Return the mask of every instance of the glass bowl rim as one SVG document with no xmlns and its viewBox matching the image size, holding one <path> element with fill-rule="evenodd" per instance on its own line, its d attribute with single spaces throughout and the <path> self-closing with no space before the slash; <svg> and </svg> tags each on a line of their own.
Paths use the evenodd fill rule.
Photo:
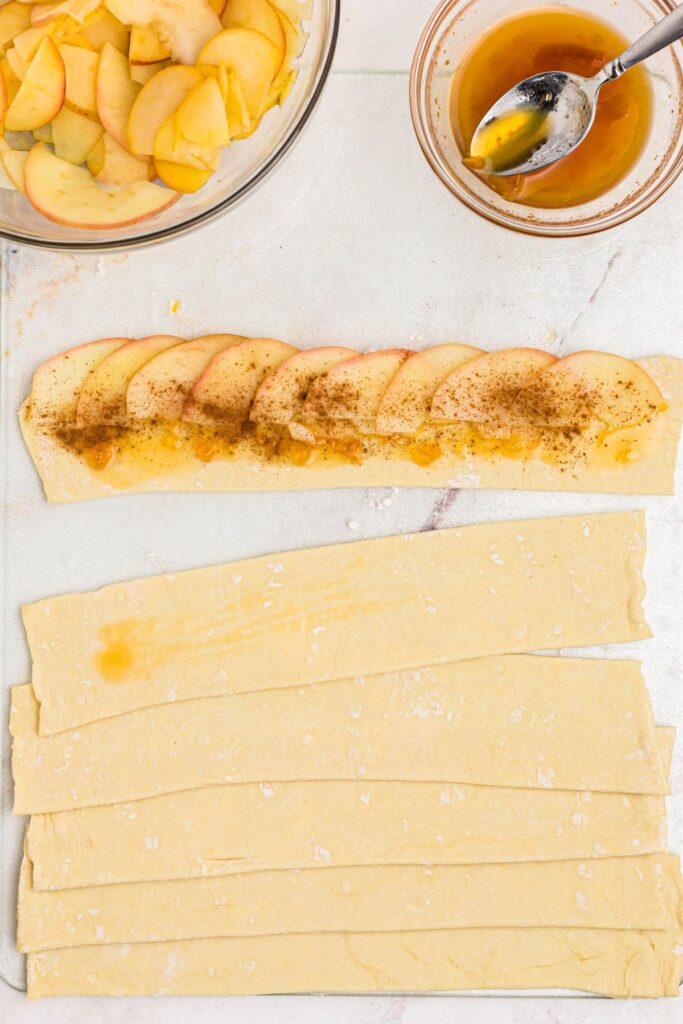
<svg viewBox="0 0 683 1024">
<path fill-rule="evenodd" d="M 321 97 L 330 74 L 338 42 L 341 14 L 341 0 L 330 0 L 333 12 L 323 60 L 317 70 L 315 86 L 293 125 L 287 134 L 275 148 L 261 168 L 233 193 L 212 207 L 180 223 L 151 232 L 145 236 L 105 240 L 61 240 L 42 238 L 7 229 L 0 226 L 0 240 L 39 249 L 63 252 L 113 252 L 138 249 L 188 234 L 204 224 L 208 223 L 238 204 L 262 182 L 286 155 L 307 124 Z"/>
<path fill-rule="evenodd" d="M 411 117 L 415 134 L 424 156 L 433 172 L 451 194 L 472 211 L 493 224 L 515 232 L 536 237 L 569 238 L 596 234 L 621 225 L 648 209 L 670 188 L 683 171 L 683 144 L 670 169 L 643 191 L 632 205 L 619 207 L 610 214 L 597 215 L 589 220 L 552 224 L 518 220 L 479 199 L 462 186 L 458 180 L 444 171 L 435 157 L 430 134 L 421 115 L 421 84 L 429 69 L 425 62 L 436 35 L 447 17 L 458 8 L 466 8 L 482 0 L 439 0 L 420 35 L 412 61 L 409 80 L 409 97 Z M 666 14 L 677 9 L 676 0 L 650 0 Z M 683 70 L 679 66 L 678 77 L 680 89 L 683 95 Z M 683 105 L 682 101 L 679 128 L 683 119 Z M 674 46 L 680 47 L 683 43 L 679 40 Z M 548 0 L 548 6 L 552 5 L 553 0 Z"/>
</svg>

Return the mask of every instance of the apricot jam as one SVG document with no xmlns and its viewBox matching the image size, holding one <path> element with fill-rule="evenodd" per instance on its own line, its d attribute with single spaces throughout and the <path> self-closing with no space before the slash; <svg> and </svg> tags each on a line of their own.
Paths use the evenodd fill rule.
<svg viewBox="0 0 683 1024">
<path fill-rule="evenodd" d="M 604 22 L 584 12 L 568 8 L 548 7 L 523 12 L 495 25 L 469 48 L 454 75 L 450 88 L 449 114 L 452 133 L 464 157 L 469 153 L 471 140 L 481 119 L 500 96 L 526 77 L 550 70 L 568 71 L 588 77 L 596 74 L 605 63 L 625 50 L 630 42 Z M 580 205 L 605 193 L 629 172 L 643 151 L 652 119 L 652 94 L 645 70 L 636 66 L 618 80 L 605 84 L 599 95 L 595 122 L 587 137 L 572 154 L 546 168 L 527 175 L 485 176 L 486 183 L 512 202 L 544 208 L 556 208 Z"/>
</svg>

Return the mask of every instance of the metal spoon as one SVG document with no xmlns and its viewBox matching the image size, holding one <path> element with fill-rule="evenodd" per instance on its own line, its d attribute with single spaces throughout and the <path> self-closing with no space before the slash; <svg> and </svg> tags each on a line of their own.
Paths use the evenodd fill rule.
<svg viewBox="0 0 683 1024">
<path fill-rule="evenodd" d="M 503 176 L 533 172 L 565 157 L 585 138 L 594 121 L 599 91 L 605 83 L 619 78 L 624 72 L 683 36 L 683 4 L 646 33 L 623 53 L 603 66 L 595 76 L 588 78 L 561 71 L 554 71 L 538 74 L 524 80 L 503 95 L 489 110 L 477 127 L 465 163 L 479 171 Z"/>
</svg>

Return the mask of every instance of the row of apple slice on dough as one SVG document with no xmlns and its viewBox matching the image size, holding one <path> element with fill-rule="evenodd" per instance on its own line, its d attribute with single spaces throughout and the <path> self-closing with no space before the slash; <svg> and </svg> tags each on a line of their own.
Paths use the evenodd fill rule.
<svg viewBox="0 0 683 1024">
<path fill-rule="evenodd" d="M 486 425 L 499 437 L 531 425 L 580 430 L 594 419 L 614 430 L 639 423 L 667 408 L 658 387 L 638 364 L 622 357 L 598 352 L 579 352 L 562 359 L 534 348 L 515 348 L 489 353 L 465 344 L 441 344 L 418 352 L 394 348 L 362 354 L 347 347 L 329 346 L 303 350 L 275 339 L 249 339 L 233 335 L 213 335 L 185 341 L 173 336 L 153 336 L 136 340 L 119 338 L 98 340 L 69 350 L 43 364 L 34 375 L 28 414 L 38 425 L 83 428 L 141 420 L 185 420 L 200 424 L 233 426 L 247 421 L 287 426 L 294 437 L 311 443 L 332 423 L 346 423 L 361 433 L 413 435 L 426 423 L 470 422 Z"/>
<path fill-rule="evenodd" d="M 264 112 L 283 100 L 292 84 L 292 62 L 298 55 L 303 37 L 297 19 L 305 13 L 306 4 L 287 0 L 157 0 L 66 0 L 52 5 L 12 2 L 0 7 L 0 41 L 9 49 L 0 63 L 0 136 L 3 119 L 13 134 L 0 140 L 0 186 L 19 189 L 42 215 L 57 222 L 85 228 L 123 226 L 157 214 L 174 202 L 179 192 L 195 192 L 204 185 L 218 166 L 221 148 L 256 131 Z M 141 46 L 140 33 L 163 48 Z M 169 67 L 154 59 L 166 57 L 181 61 Z M 150 183 L 157 176 L 171 191 Z M 132 79 L 141 68 L 148 73 L 142 78 Z M 165 42 L 154 32 L 163 31 Z"/>
</svg>

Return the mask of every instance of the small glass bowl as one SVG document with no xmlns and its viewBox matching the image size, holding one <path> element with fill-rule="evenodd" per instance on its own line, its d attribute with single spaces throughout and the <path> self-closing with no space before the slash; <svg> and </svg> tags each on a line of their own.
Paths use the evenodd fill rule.
<svg viewBox="0 0 683 1024">
<path fill-rule="evenodd" d="M 304 23 L 308 38 L 302 54 L 296 63 L 298 74 L 294 87 L 281 107 L 276 107 L 267 113 L 254 134 L 224 150 L 220 167 L 207 184 L 195 194 L 183 196 L 168 209 L 135 225 L 101 230 L 80 229 L 54 223 L 40 215 L 21 194 L 0 189 L 0 238 L 49 249 L 71 251 L 106 251 L 136 248 L 186 233 L 233 207 L 261 183 L 299 137 L 320 97 L 329 74 L 336 46 L 340 16 L 340 0 L 313 0 L 310 21 Z"/>
<path fill-rule="evenodd" d="M 578 206 L 550 210 L 515 204 L 496 193 L 465 165 L 451 133 L 448 112 L 448 96 L 451 79 L 464 53 L 485 31 L 498 22 L 520 12 L 519 0 L 442 0 L 427 23 L 417 46 L 410 77 L 410 104 L 414 127 L 422 149 L 432 169 L 451 192 L 478 214 L 500 225 L 531 234 L 558 237 L 567 237 L 593 233 L 619 225 L 645 210 L 668 189 L 683 169 L 683 44 L 679 42 L 649 59 L 644 65 L 653 91 L 653 119 L 649 137 L 639 160 L 622 180 L 604 195 Z M 548 0 L 525 0 L 525 9 L 563 6 L 588 12 L 610 24 L 629 40 L 634 40 L 677 7 L 675 0 L 585 0 L 571 0 L 566 5 Z"/>
</svg>

